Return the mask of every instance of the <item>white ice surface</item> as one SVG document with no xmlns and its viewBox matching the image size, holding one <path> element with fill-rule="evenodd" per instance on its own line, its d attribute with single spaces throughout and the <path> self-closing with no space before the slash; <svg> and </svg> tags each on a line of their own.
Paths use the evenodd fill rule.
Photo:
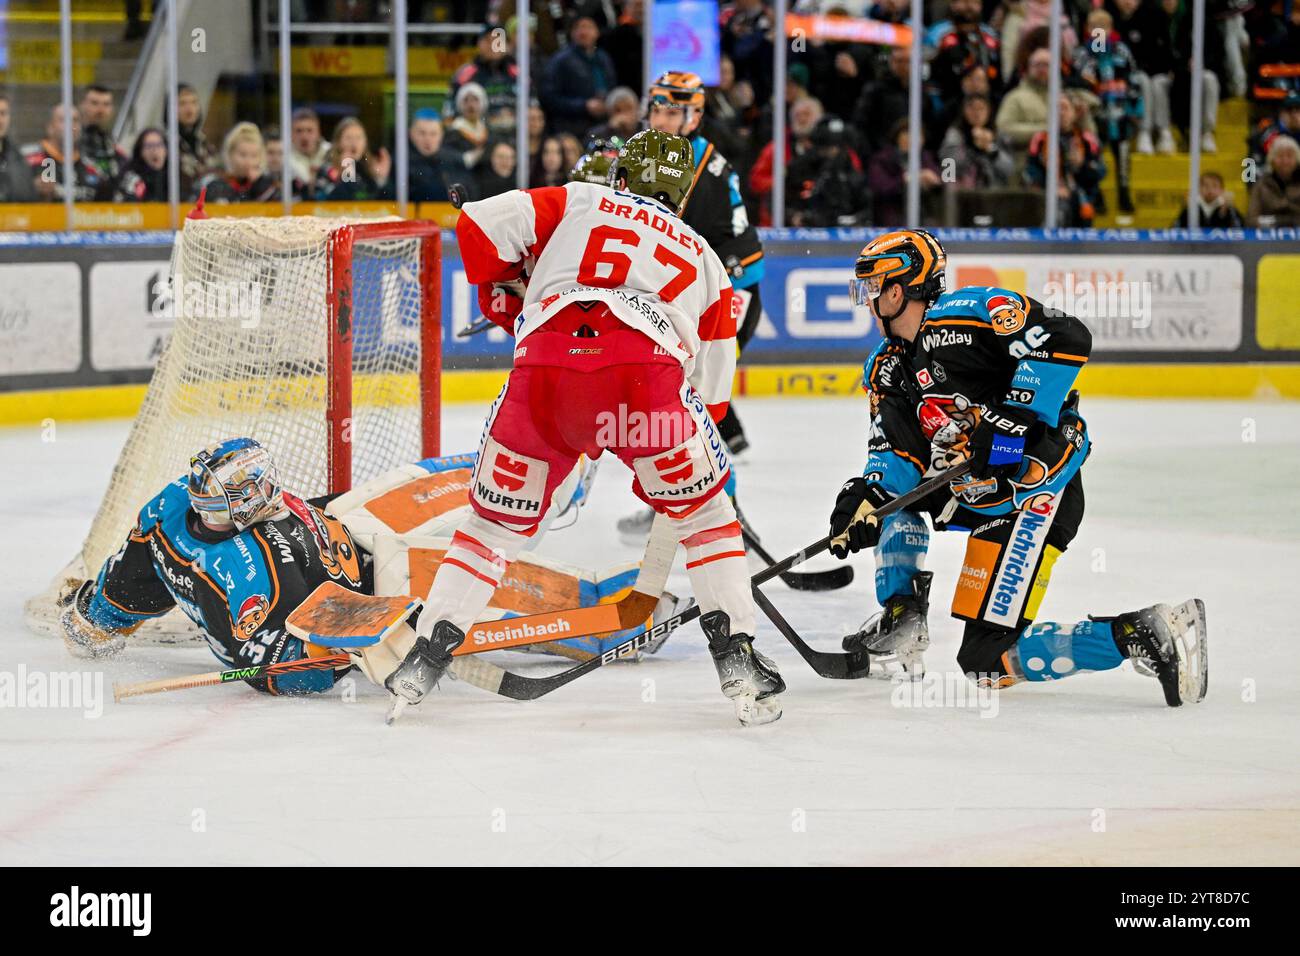
<svg viewBox="0 0 1300 956">
<path fill-rule="evenodd" d="M 760 628 L 760 646 L 777 659 L 789 684 L 783 720 L 767 727 L 741 729 L 720 693 L 697 626 L 682 629 L 647 663 L 611 665 L 537 702 L 510 702 L 456 682 L 386 729 L 384 692 L 361 683 L 355 698 L 271 699 L 237 684 L 106 703 L 98 720 L 69 709 L 0 708 L 0 863 L 413 864 L 1300 863 L 1300 674 L 1296 595 L 1300 590 L 1300 444 L 1295 403 L 1085 401 L 1096 449 L 1085 470 L 1088 510 L 1079 537 L 1057 566 L 1041 618 L 1066 621 L 1200 595 L 1209 607 L 1210 695 L 1201 706 L 1167 709 L 1155 683 L 1123 669 L 1003 692 L 993 719 L 967 708 L 894 708 L 887 681 L 833 682 L 816 677 L 769 626 Z M 60 425 L 52 443 L 36 427 L 1 430 L 0 672 L 83 670 L 54 639 L 29 634 L 22 625 L 22 600 L 41 589 L 77 548 L 108 478 L 127 424 Z M 743 401 L 753 452 L 741 469 L 741 500 L 770 551 L 783 554 L 821 536 L 836 488 L 862 466 L 866 402 L 854 399 Z M 614 521 L 633 507 L 626 471 L 611 459 L 579 524 L 545 542 L 546 551 L 593 566 L 637 556 L 615 538 Z M 768 593 L 815 645 L 831 650 L 873 610 L 870 557 L 863 557 L 852 588 L 818 595 L 769 586 Z M 938 534 L 927 566 L 935 572 L 930 671 L 954 671 L 961 626 L 947 615 L 964 539 Z M 217 669 L 205 650 L 136 647 L 101 667 L 106 684 Z M 446 449 L 473 448 L 484 408 L 449 407 Z M 515 654 L 509 665 L 537 674 L 558 665 Z M 673 587 L 687 590 L 679 562 Z"/>
</svg>

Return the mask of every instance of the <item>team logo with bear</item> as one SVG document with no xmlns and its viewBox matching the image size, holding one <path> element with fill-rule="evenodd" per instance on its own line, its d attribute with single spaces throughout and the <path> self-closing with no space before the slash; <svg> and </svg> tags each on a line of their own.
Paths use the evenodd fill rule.
<svg viewBox="0 0 1300 956">
<path fill-rule="evenodd" d="M 261 594 L 255 594 L 246 599 L 241 605 L 237 616 L 235 629 L 237 637 L 243 640 L 248 640 L 253 637 L 265 622 L 269 614 L 270 606 L 268 598 Z"/>
<path fill-rule="evenodd" d="M 1026 327 L 1027 315 L 1024 303 L 1017 297 L 1006 295 L 998 295 L 988 298 L 986 305 L 995 332 L 1000 335 L 1011 335 Z"/>
</svg>

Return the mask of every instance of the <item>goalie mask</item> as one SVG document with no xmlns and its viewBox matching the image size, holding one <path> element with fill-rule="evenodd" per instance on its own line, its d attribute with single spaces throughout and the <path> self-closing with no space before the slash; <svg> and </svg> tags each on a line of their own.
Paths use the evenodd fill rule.
<svg viewBox="0 0 1300 956">
<path fill-rule="evenodd" d="M 236 438 L 223 441 L 201 451 L 192 457 L 188 485 L 188 493 L 191 507 L 207 525 L 232 524 L 241 531 L 254 524 L 272 517 L 284 510 L 283 491 L 270 456 L 266 449 L 252 438 Z"/>
</svg>

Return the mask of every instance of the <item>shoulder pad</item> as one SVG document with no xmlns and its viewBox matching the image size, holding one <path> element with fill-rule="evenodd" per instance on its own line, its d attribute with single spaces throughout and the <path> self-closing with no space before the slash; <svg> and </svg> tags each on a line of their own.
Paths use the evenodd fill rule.
<svg viewBox="0 0 1300 956">
<path fill-rule="evenodd" d="M 179 511 L 186 511 L 190 508 L 188 494 L 188 476 L 182 476 L 168 485 L 150 500 L 138 513 L 138 529 L 144 533 L 159 525 L 167 518 Z"/>
<path fill-rule="evenodd" d="M 1025 326 L 1030 306 L 1029 300 L 1016 291 L 998 287 L 968 287 L 947 293 L 940 297 L 926 313 L 926 322 L 939 322 L 953 318 L 974 319 L 988 324 L 1001 334 L 1012 334 Z"/>
</svg>

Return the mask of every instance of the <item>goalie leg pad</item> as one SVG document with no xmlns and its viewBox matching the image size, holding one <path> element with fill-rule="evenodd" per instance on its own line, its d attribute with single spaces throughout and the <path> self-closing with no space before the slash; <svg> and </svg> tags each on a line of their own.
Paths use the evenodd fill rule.
<svg viewBox="0 0 1300 956">
<path fill-rule="evenodd" d="M 414 645 L 416 638 L 415 631 L 407 624 L 403 624 L 381 643 L 349 651 L 349 655 L 360 670 L 373 682 L 383 688 L 387 679 L 397 668 Z"/>
</svg>

